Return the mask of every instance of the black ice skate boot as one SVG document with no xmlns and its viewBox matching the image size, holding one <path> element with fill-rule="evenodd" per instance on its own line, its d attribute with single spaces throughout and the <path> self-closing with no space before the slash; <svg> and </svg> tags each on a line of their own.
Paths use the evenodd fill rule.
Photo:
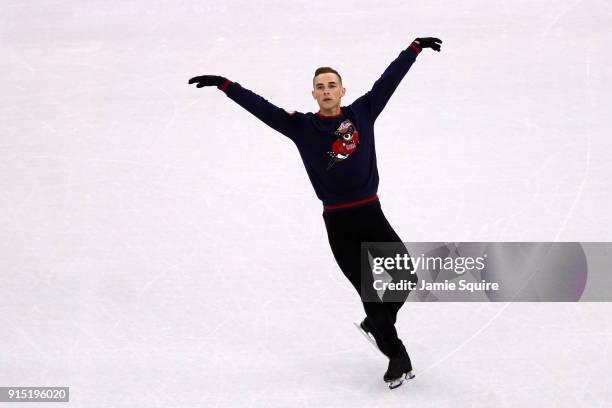
<svg viewBox="0 0 612 408">
<path fill-rule="evenodd" d="M 390 357 L 388 368 L 384 376 L 384 381 L 388 383 L 389 388 L 392 389 L 399 387 L 407 380 L 414 378 L 415 376 L 412 372 L 412 366 L 411 361 L 404 347 L 402 345 L 402 350 L 397 355 Z"/>
<path fill-rule="evenodd" d="M 386 349 L 384 343 L 376 331 L 370 324 L 367 317 L 359 324 L 359 325 L 355 323 L 355 325 L 362 333 L 367 339 L 371 343 L 378 348 L 378 350 L 386 356 L 387 356 Z"/>
</svg>

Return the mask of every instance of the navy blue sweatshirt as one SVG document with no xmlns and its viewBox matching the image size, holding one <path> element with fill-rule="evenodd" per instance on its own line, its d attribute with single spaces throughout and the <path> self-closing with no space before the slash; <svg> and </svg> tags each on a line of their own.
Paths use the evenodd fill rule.
<svg viewBox="0 0 612 408">
<path fill-rule="evenodd" d="M 377 191 L 379 180 L 376 159 L 374 139 L 374 123 L 421 50 L 414 42 L 409 48 L 401 52 L 374 84 L 372 89 L 348 106 L 342 106 L 340 114 L 333 116 L 324 116 L 318 113 L 287 112 L 237 83 L 228 80 L 220 88 L 230 98 L 269 126 L 291 139 L 297 147 L 313 187 L 318 197 L 322 202 L 326 211 L 362 205 L 378 200 Z"/>
</svg>

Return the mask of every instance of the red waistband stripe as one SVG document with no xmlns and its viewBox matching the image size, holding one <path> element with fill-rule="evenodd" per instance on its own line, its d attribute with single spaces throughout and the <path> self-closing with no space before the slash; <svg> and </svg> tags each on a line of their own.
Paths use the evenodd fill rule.
<svg viewBox="0 0 612 408">
<path fill-rule="evenodd" d="M 379 198 L 376 194 L 375 196 L 365 199 L 357 201 L 344 204 L 336 205 L 324 205 L 324 210 L 331 210 L 345 208 L 356 206 L 370 202 L 378 200 Z"/>
</svg>

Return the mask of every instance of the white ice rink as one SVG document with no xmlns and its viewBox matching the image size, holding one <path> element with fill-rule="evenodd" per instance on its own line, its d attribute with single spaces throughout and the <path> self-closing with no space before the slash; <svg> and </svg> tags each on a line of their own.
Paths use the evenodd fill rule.
<svg viewBox="0 0 612 408">
<path fill-rule="evenodd" d="M 399 315 L 398 328 L 415 365 L 416 380 L 392 392 L 381 381 L 387 364 L 351 325 L 364 315 L 357 295 L 337 267 L 327 243 L 320 207 L 293 142 L 264 125 L 216 89 L 187 86 L 189 77 L 220 73 L 289 110 L 317 111 L 310 93 L 313 71 L 327 64 L 341 71 L 346 89 L 345 106 L 369 89 L 390 62 L 417 36 L 437 36 L 444 41 L 441 54 L 424 49 L 376 123 L 381 203 L 387 217 L 404 241 L 612 241 L 612 95 L 612 4 L 608 1 L 313 1 L 1 1 L 0 8 L 0 386 L 70 386 L 70 404 L 31 404 L 27 406 L 119 407 L 612 407 L 612 305 L 608 303 L 408 303 Z"/>
</svg>

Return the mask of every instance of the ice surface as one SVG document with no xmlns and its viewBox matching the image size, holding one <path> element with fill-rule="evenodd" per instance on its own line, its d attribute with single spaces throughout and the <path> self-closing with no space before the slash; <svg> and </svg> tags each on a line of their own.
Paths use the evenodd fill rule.
<svg viewBox="0 0 612 408">
<path fill-rule="evenodd" d="M 611 241 L 612 233 L 611 95 L 612 91 L 612 6 L 603 0 L 426 2 L 382 1 L 206 1 L 5 1 L 0 6 L 0 318 L 0 386 L 70 385 L 73 407 L 509 407 L 603 407 L 612 405 L 611 304 L 408 304 L 399 316 L 398 329 L 413 359 L 417 379 L 390 393 L 381 379 L 387 364 L 359 335 L 350 322 L 363 318 L 358 298 L 339 270 L 328 247 L 321 212 L 293 143 L 259 122 L 217 90 L 189 87 L 186 80 L 198 74 L 222 74 L 289 110 L 316 111 L 310 92 L 313 69 L 328 64 L 341 71 L 347 91 L 345 105 L 364 93 L 402 49 L 419 35 L 443 38 L 443 52 L 423 51 L 376 123 L 381 203 L 389 220 L 404 241 Z"/>
</svg>

